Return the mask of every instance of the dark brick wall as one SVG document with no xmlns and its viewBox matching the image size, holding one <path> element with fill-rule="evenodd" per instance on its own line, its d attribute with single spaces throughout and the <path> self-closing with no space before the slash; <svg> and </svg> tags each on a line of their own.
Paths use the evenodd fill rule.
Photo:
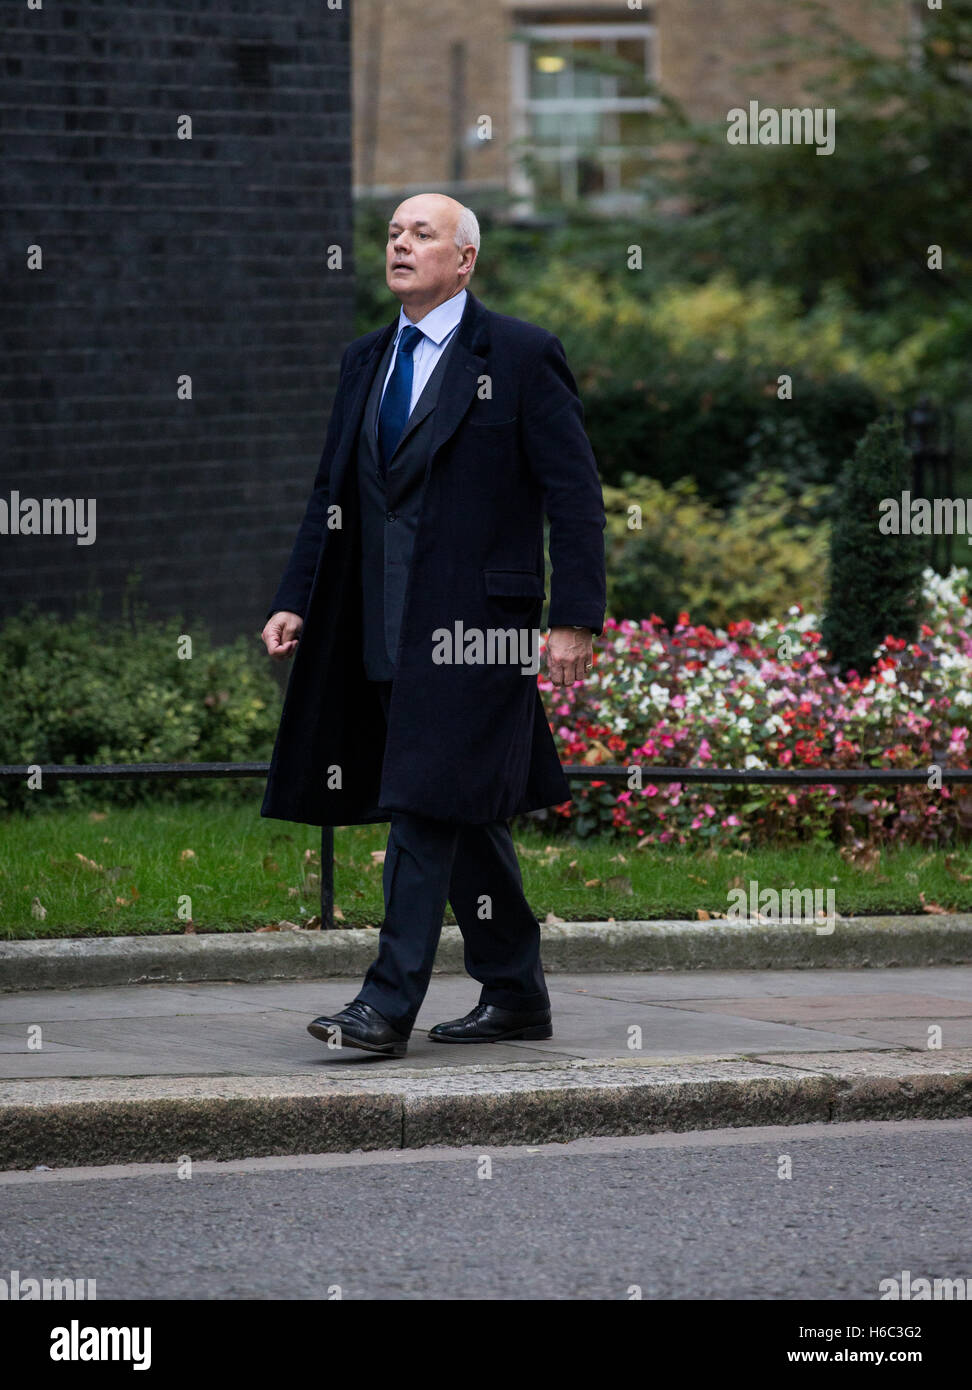
<svg viewBox="0 0 972 1390">
<path fill-rule="evenodd" d="M 318 464 L 342 349 L 352 335 L 349 8 L 242 0 L 90 0 L 83 5 L 6 6 L 3 20 L 4 280 L 0 497 L 94 497 L 97 504 L 97 542 L 81 547 L 72 536 L 0 537 L 0 619 L 32 596 L 51 610 L 69 612 L 76 595 L 100 588 L 107 616 L 118 613 L 127 575 L 137 567 L 150 613 L 207 620 L 219 637 L 261 630 Z M 344 269 L 327 269 L 327 247 L 342 247 Z M 30 245 L 42 247 L 43 270 L 26 269 Z M 193 400 L 177 399 L 178 377 L 191 375 Z M 192 116 L 192 140 L 176 139 L 177 119 Z"/>
</svg>

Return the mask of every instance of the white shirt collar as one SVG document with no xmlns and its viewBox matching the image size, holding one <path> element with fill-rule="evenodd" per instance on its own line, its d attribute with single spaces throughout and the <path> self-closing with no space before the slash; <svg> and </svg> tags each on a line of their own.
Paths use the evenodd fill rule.
<svg viewBox="0 0 972 1390">
<path fill-rule="evenodd" d="M 420 328 L 422 333 L 438 345 L 448 336 L 461 320 L 468 292 L 464 288 L 455 295 L 435 307 L 413 326 Z M 404 327 L 411 325 L 411 321 L 401 306 L 396 334 L 396 341 Z"/>
</svg>

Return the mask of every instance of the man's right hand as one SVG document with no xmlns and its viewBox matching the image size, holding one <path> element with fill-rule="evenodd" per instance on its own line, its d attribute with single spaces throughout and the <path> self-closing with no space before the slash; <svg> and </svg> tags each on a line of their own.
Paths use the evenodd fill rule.
<svg viewBox="0 0 972 1390">
<path fill-rule="evenodd" d="M 267 623 L 262 633 L 262 639 L 271 658 L 281 660 L 291 657 L 296 649 L 299 634 L 303 626 L 303 618 L 296 614 L 286 611 L 281 611 L 274 614 Z"/>
</svg>

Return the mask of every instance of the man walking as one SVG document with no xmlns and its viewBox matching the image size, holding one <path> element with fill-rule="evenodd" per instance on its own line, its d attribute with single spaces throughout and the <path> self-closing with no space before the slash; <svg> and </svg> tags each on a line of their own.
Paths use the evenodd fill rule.
<svg viewBox="0 0 972 1390">
<path fill-rule="evenodd" d="M 321 826 L 391 821 L 382 877 L 385 907 L 378 952 L 354 1001 L 308 1025 L 313 1036 L 385 1056 L 402 1057 L 430 979 L 447 900 L 463 935 L 466 971 L 481 985 L 480 1002 L 463 1018 L 435 1025 L 428 1036 L 439 1042 L 471 1043 L 552 1037 L 551 1014 L 540 958 L 540 927 L 525 898 L 508 819 L 515 814 L 571 799 L 536 684 L 540 613 L 544 597 L 543 515 L 550 519 L 551 596 L 547 656 L 551 681 L 564 686 L 583 679 L 592 666 L 592 635 L 601 632 L 605 609 L 604 508 L 596 464 L 583 425 L 583 411 L 560 339 L 533 324 L 489 311 L 467 289 L 481 242 L 475 214 L 444 194 L 422 194 L 401 202 L 387 227 L 386 284 L 402 305 L 396 322 L 351 342 L 342 358 L 338 388 L 314 488 L 262 636 L 271 657 L 294 658 L 261 814 Z"/>
</svg>

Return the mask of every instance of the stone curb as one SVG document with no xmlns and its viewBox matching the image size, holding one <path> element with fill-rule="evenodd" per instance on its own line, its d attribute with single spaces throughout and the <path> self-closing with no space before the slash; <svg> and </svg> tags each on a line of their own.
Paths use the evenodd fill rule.
<svg viewBox="0 0 972 1390">
<path fill-rule="evenodd" d="M 538 1144 L 597 1136 L 857 1120 L 958 1118 L 972 1115 L 972 1068 L 969 1057 L 932 1063 L 911 1053 L 871 1055 L 870 1063 L 845 1053 L 822 1065 L 817 1057 L 788 1055 L 785 1064 L 742 1060 L 633 1065 L 626 1062 L 515 1064 L 506 1069 L 446 1068 L 434 1074 L 404 1069 L 365 1081 L 231 1077 L 5 1083 L 0 1091 L 0 1169 L 97 1166 L 121 1163 L 235 1159 L 274 1155 L 421 1148 L 427 1146 Z"/>
<path fill-rule="evenodd" d="M 972 962 L 972 914 L 841 918 L 830 935 L 818 934 L 813 926 L 738 925 L 724 921 L 648 921 L 568 923 L 542 926 L 542 957 L 545 970 L 564 973 L 752 969 L 800 969 L 951 965 Z M 377 952 L 377 931 L 361 928 L 319 932 L 243 933 L 95 938 L 61 938 L 0 942 L 0 991 L 120 986 L 141 983 L 294 980 L 363 975 Z M 437 973 L 462 973 L 463 949 L 458 927 L 445 926 L 436 959 Z"/>
</svg>

